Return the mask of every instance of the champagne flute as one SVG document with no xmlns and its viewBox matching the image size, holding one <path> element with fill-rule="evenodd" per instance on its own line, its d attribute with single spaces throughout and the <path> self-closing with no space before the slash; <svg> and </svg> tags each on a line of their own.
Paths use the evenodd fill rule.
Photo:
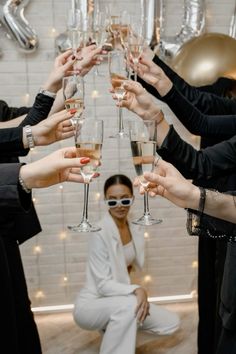
<svg viewBox="0 0 236 354">
<path fill-rule="evenodd" d="M 74 56 L 77 57 L 77 49 L 80 44 L 81 38 L 81 34 L 80 27 L 82 19 L 82 14 L 80 10 L 78 9 L 73 8 L 68 10 L 67 23 L 67 27 L 69 34 L 69 36 L 73 53 Z"/>
<path fill-rule="evenodd" d="M 106 42 L 108 35 L 107 31 L 108 23 L 108 18 L 106 13 L 102 11 L 97 10 L 95 14 L 94 13 L 93 23 L 92 38 L 92 42 L 96 43 L 97 46 L 102 48 L 103 46 Z M 98 65 L 96 65 L 95 68 L 95 74 L 98 76 L 105 76 L 100 74 L 98 69 Z"/>
<path fill-rule="evenodd" d="M 147 182 L 143 176 L 144 172 L 152 172 L 154 168 L 154 164 L 156 156 L 156 131 L 157 127 L 155 121 L 143 121 L 137 119 L 137 120 L 129 122 L 129 129 L 131 148 L 135 170 L 141 185 L 145 188 L 144 199 L 144 214 L 138 219 L 131 222 L 135 224 L 148 226 L 160 223 L 163 220 L 153 218 L 150 213 L 149 209 L 148 196 L 148 190 L 147 190 L 149 182 Z"/>
<path fill-rule="evenodd" d="M 127 49 L 128 59 L 132 61 L 134 65 L 134 80 L 137 81 L 137 68 L 139 63 L 139 59 L 142 54 L 143 51 L 145 46 L 145 36 L 144 38 L 145 33 L 144 20 L 142 19 L 138 20 L 136 19 L 132 19 L 131 22 L 128 38 L 128 45 Z"/>
<path fill-rule="evenodd" d="M 75 114 L 71 120 L 72 123 L 74 128 L 76 128 L 77 121 L 81 118 L 84 110 L 84 83 L 83 78 L 79 76 L 74 74 L 74 75 L 64 77 L 63 80 L 62 86 L 63 90 L 63 94 L 65 102 L 65 107 L 68 111 L 72 109 L 76 109 L 76 113 Z"/>
<path fill-rule="evenodd" d="M 114 90 L 115 95 L 119 103 L 124 97 L 126 92 L 126 91 L 124 87 L 124 82 L 128 77 L 128 73 L 125 61 L 125 55 L 123 51 L 113 51 L 108 53 L 108 61 L 110 78 L 112 86 Z M 129 135 L 125 134 L 124 127 L 122 109 L 121 107 L 118 107 L 118 133 L 114 136 L 110 136 L 113 138 L 119 137 L 122 138 Z"/>
<path fill-rule="evenodd" d="M 77 152 L 78 157 L 90 157 L 90 162 L 82 167 L 81 168 L 81 174 L 84 180 L 84 198 L 83 211 L 82 218 L 79 224 L 74 226 L 68 226 L 69 229 L 75 232 L 95 232 L 100 230 L 101 228 L 95 225 L 91 224 L 88 218 L 88 204 L 89 188 L 89 184 L 100 163 L 102 147 L 103 137 L 103 121 L 95 119 L 80 119 L 77 123 L 76 128 L 75 141 Z"/>
</svg>

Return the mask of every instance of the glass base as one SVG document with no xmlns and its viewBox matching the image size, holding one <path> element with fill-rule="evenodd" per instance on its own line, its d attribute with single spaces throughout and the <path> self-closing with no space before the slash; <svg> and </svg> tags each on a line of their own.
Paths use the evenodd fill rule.
<svg viewBox="0 0 236 354">
<path fill-rule="evenodd" d="M 117 138 L 121 139 L 125 138 L 129 138 L 129 136 L 126 132 L 122 131 L 121 132 L 117 132 L 115 135 L 111 135 L 107 138 L 113 138 L 117 139 Z"/>
<path fill-rule="evenodd" d="M 150 225 L 160 224 L 162 221 L 162 219 L 157 219 L 153 218 L 150 214 L 145 215 L 145 213 L 143 216 L 136 220 L 133 220 L 132 223 L 134 224 L 146 226 L 152 226 Z"/>
<path fill-rule="evenodd" d="M 87 221 L 82 221 L 79 225 L 69 226 L 67 226 L 68 229 L 74 232 L 82 232 L 87 233 L 92 232 L 96 232 L 101 230 L 101 227 L 94 225 L 91 224 Z"/>
</svg>

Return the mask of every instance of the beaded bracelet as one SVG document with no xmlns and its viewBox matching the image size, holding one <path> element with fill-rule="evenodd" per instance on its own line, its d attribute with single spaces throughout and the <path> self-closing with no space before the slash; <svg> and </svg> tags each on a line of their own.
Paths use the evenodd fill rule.
<svg viewBox="0 0 236 354">
<path fill-rule="evenodd" d="M 19 176 L 19 183 L 23 190 L 27 193 L 31 193 L 31 189 L 28 188 L 25 183 L 20 174 Z"/>
</svg>

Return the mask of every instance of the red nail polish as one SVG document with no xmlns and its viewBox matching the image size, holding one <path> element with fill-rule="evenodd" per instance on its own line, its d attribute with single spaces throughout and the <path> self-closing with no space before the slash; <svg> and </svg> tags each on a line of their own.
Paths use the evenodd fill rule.
<svg viewBox="0 0 236 354">
<path fill-rule="evenodd" d="M 82 158 L 81 158 L 80 162 L 82 163 L 80 164 L 85 164 L 89 162 L 90 160 L 90 158 L 86 157 Z"/>
<path fill-rule="evenodd" d="M 75 114 L 77 111 L 77 109 L 70 109 L 69 112 L 71 114 Z"/>
</svg>

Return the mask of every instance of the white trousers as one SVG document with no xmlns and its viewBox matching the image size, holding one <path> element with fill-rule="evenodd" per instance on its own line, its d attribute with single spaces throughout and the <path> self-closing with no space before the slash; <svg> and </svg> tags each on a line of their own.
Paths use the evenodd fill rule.
<svg viewBox="0 0 236 354">
<path fill-rule="evenodd" d="M 74 315 L 75 322 L 82 328 L 88 330 L 105 330 L 99 353 L 102 354 L 135 354 L 137 328 L 139 329 L 159 335 L 166 335 L 174 333 L 179 327 L 179 318 L 177 314 L 173 313 L 168 310 L 151 303 L 150 306 L 150 316 L 147 316 L 142 326 L 138 328 L 137 319 L 135 315 L 135 311 L 137 304 L 136 296 L 132 294 L 127 296 L 122 296 L 106 297 L 102 298 L 85 300 L 78 297 L 75 304 Z"/>
</svg>

